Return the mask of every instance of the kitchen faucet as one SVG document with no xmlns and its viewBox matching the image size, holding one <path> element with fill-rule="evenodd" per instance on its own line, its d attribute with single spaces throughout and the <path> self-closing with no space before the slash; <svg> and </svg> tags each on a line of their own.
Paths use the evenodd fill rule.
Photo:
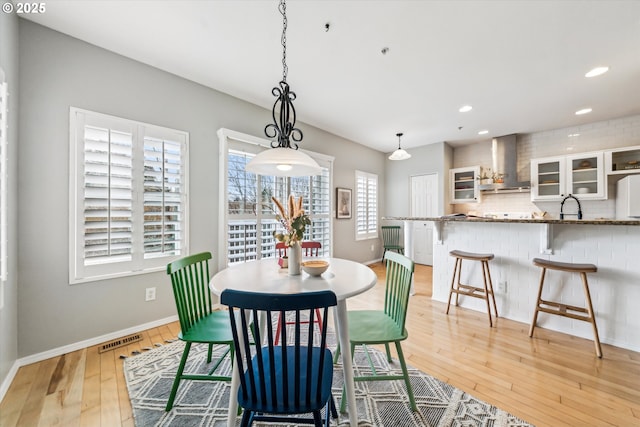
<svg viewBox="0 0 640 427">
<path fill-rule="evenodd" d="M 577 215 L 579 221 L 580 220 L 582 219 L 582 212 L 580 202 L 576 197 L 571 194 L 570 194 L 564 198 L 561 203 L 560 218 L 561 220 L 564 219 L 563 207 L 566 200 L 571 198 L 575 200 L 576 200 L 578 206 L 578 210 L 577 214 L 566 214 L 567 215 Z"/>
</svg>

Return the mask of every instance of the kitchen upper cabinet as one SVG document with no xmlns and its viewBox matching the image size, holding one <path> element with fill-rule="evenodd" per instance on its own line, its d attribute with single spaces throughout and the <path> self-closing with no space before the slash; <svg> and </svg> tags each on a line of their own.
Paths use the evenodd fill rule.
<svg viewBox="0 0 640 427">
<path fill-rule="evenodd" d="M 473 167 L 450 169 L 450 174 L 451 192 L 450 197 L 451 203 L 477 203 L 479 200 L 479 191 L 478 186 L 480 170 L 479 166 Z"/>
<path fill-rule="evenodd" d="M 606 150 L 604 153 L 605 157 L 605 167 L 607 175 L 618 175 L 625 174 L 640 173 L 640 146 L 634 146 L 630 147 L 625 147 L 617 149 Z"/>
<path fill-rule="evenodd" d="M 565 165 L 566 159 L 563 157 L 552 157 L 554 158 L 531 159 L 531 201 L 557 200 L 563 197 L 565 185 Z"/>
<path fill-rule="evenodd" d="M 604 156 L 602 152 L 584 153 L 574 155 L 535 159 L 531 160 L 531 201 L 555 201 L 560 200 L 571 193 L 580 199 L 603 200 L 607 198 L 606 184 L 604 170 Z"/>
</svg>

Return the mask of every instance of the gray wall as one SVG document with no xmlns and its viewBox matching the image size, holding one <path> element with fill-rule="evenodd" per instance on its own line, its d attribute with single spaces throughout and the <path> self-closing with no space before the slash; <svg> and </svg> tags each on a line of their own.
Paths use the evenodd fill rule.
<svg viewBox="0 0 640 427">
<path fill-rule="evenodd" d="M 17 198 L 18 166 L 17 162 L 18 142 L 18 101 L 19 97 L 18 50 L 19 46 L 18 35 L 19 20 L 16 14 L 0 13 L 0 65 L 5 73 L 5 78 L 9 85 L 8 143 L 8 279 L 4 287 L 4 307 L 0 312 L 0 384 L 4 381 L 18 356 L 18 329 L 17 325 L 18 313 L 17 290 L 18 286 L 17 241 Z"/>
<path fill-rule="evenodd" d="M 438 215 L 446 213 L 448 207 L 448 195 L 445 189 L 448 181 L 448 174 L 451 167 L 452 155 L 451 147 L 442 142 L 407 150 L 412 156 L 409 160 L 393 161 L 386 159 L 385 178 L 384 187 L 386 191 L 384 199 L 384 207 L 383 216 L 395 217 L 410 216 L 410 177 L 425 174 L 437 173 L 439 182 Z"/>
<path fill-rule="evenodd" d="M 167 317 L 176 314 L 168 278 L 162 272 L 76 285 L 68 285 L 68 231 L 69 107 L 72 106 L 187 131 L 190 135 L 190 191 L 191 251 L 216 250 L 218 207 L 218 139 L 215 131 L 222 127 L 261 137 L 270 116 L 270 111 L 77 40 L 28 21 L 20 20 L 20 69 L 22 81 L 20 111 L 20 145 L 19 254 L 20 292 L 18 298 L 19 333 L 18 356 L 23 357 Z M 354 188 L 354 169 L 360 169 L 383 176 L 385 155 L 315 128 L 299 124 L 305 135 L 302 148 L 335 156 L 334 186 Z M 354 241 L 354 219 L 347 221 L 336 221 L 333 255 L 361 261 L 371 258 L 370 252 L 362 253 L 366 243 Z M 157 286 L 157 300 L 144 303 L 144 288 Z"/>
</svg>

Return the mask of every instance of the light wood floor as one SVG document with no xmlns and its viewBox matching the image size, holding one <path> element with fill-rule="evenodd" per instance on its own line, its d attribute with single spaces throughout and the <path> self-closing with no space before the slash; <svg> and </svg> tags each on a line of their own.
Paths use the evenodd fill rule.
<svg viewBox="0 0 640 427">
<path fill-rule="evenodd" d="M 640 426 L 640 353 L 603 345 L 604 359 L 597 359 L 592 341 L 537 328 L 534 340 L 528 337 L 528 325 L 500 318 L 495 328 L 489 328 L 486 314 L 454 307 L 448 316 L 444 314 L 445 304 L 431 301 L 431 268 L 417 265 L 415 280 L 417 294 L 411 300 L 408 320 L 409 338 L 403 347 L 408 363 L 479 398 L 502 408 L 538 426 Z M 0 427 L 18 426 L 134 426 L 132 413 L 119 356 L 174 338 L 180 329 L 176 322 L 143 332 L 144 341 L 100 354 L 95 346 L 21 368 L 0 406 Z M 379 308 L 384 297 L 384 269 L 379 263 L 373 267 L 381 280 L 374 289 L 349 301 L 349 309 Z"/>
</svg>

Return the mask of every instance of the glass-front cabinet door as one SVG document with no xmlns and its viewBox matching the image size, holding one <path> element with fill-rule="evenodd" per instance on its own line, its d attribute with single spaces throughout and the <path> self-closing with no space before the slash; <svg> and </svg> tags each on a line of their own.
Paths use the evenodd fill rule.
<svg viewBox="0 0 640 427">
<path fill-rule="evenodd" d="M 624 147 L 605 151 L 605 167 L 607 175 L 614 175 L 640 173 L 640 146 L 633 146 L 629 147 Z"/>
<path fill-rule="evenodd" d="M 566 193 L 572 194 L 580 199 L 606 199 L 606 187 L 605 183 L 603 161 L 604 159 L 602 151 L 597 153 L 589 153 L 567 156 L 567 180 Z"/>
<path fill-rule="evenodd" d="M 607 196 L 604 169 L 604 157 L 602 152 L 585 153 L 568 156 L 564 156 L 536 159 L 531 160 L 531 181 L 532 185 L 531 196 L 531 201 L 551 201 L 560 200 L 571 193 L 579 199 L 604 200 Z"/>
<path fill-rule="evenodd" d="M 531 160 L 531 199 L 534 201 L 555 200 L 560 199 L 564 196 L 565 180 L 565 157 L 552 157 L 554 158 L 536 159 Z"/>
<path fill-rule="evenodd" d="M 478 185 L 480 169 L 479 165 L 474 167 L 460 168 L 450 170 L 451 195 L 450 194 L 451 203 L 477 203 L 479 200 L 479 194 Z"/>
</svg>

